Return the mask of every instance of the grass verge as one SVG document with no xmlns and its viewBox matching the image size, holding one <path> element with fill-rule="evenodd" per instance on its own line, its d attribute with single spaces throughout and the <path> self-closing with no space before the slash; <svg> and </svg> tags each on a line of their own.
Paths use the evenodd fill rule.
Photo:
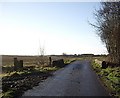
<svg viewBox="0 0 120 98">
<path fill-rule="evenodd" d="M 101 65 L 94 61 L 92 61 L 92 66 L 95 71 L 104 85 L 105 85 L 110 93 L 111 96 L 118 96 L 120 98 L 120 67 L 112 67 L 114 68 L 109 67 L 105 69 L 103 69 L 102 70 Z"/>
</svg>

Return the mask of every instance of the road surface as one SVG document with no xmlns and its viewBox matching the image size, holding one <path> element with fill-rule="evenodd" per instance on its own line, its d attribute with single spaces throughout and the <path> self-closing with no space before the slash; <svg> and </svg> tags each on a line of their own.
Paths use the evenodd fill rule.
<svg viewBox="0 0 120 98">
<path fill-rule="evenodd" d="M 25 96 L 109 96 L 109 95 L 103 86 L 98 79 L 96 74 L 95 73 L 92 69 L 89 61 L 76 61 L 72 63 L 64 68 L 60 69 L 61 70 L 56 71 L 52 77 L 50 77 L 43 82 L 40 83 L 39 86 L 33 88 L 33 89 L 27 91 L 22 95 Z"/>
</svg>

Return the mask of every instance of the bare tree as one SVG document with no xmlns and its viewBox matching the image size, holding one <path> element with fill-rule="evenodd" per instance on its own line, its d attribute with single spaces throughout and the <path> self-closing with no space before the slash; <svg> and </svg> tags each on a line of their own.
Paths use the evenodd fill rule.
<svg viewBox="0 0 120 98">
<path fill-rule="evenodd" d="M 38 59 L 38 65 L 44 66 L 45 62 L 45 46 L 40 44 L 39 42 L 39 46 Z"/>
<path fill-rule="evenodd" d="M 97 32 L 101 39 L 105 44 L 108 52 L 109 54 L 109 60 L 110 62 L 120 64 L 120 40 L 119 42 L 120 38 L 120 2 L 101 2 L 101 8 L 94 13 L 96 21 L 95 26 L 93 23 L 92 26 L 94 26 L 96 28 Z"/>
</svg>

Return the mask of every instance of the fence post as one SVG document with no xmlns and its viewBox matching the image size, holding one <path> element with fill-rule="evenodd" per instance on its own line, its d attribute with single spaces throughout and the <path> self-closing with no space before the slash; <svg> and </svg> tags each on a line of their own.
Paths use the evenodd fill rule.
<svg viewBox="0 0 120 98">
<path fill-rule="evenodd" d="M 17 69 L 18 62 L 17 58 L 14 58 L 14 71 L 18 70 Z"/>
<path fill-rule="evenodd" d="M 52 60 L 50 56 L 49 58 L 49 66 L 53 65 L 52 64 Z"/>
<path fill-rule="evenodd" d="M 23 60 L 20 60 L 19 63 L 19 68 L 22 69 L 23 67 Z"/>
</svg>

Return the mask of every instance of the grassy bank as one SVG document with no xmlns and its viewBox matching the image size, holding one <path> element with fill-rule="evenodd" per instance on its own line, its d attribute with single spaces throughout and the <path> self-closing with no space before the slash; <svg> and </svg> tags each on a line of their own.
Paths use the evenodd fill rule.
<svg viewBox="0 0 120 98">
<path fill-rule="evenodd" d="M 93 60 L 92 62 L 92 66 L 95 71 L 99 77 L 102 82 L 106 87 L 110 93 L 111 96 L 118 96 L 120 98 L 120 67 L 112 67 L 114 68 L 109 67 L 105 69 L 102 69 L 101 66 L 100 62 L 98 61 Z"/>
</svg>

